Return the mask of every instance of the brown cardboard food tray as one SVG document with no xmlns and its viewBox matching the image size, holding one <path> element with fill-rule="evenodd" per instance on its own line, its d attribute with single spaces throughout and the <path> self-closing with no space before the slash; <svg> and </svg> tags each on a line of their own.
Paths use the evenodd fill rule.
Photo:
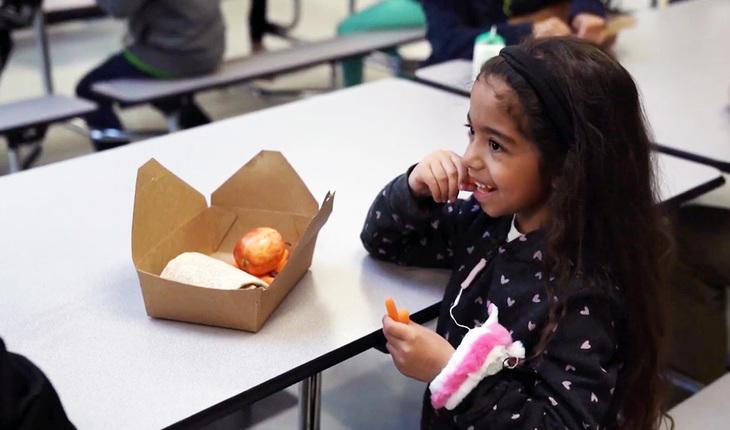
<svg viewBox="0 0 730 430">
<path fill-rule="evenodd" d="M 147 314 L 154 317 L 257 332 L 270 315 L 308 270 L 311 265 L 317 236 L 332 211 L 334 194 L 328 193 L 320 207 L 295 170 L 279 152 L 261 151 L 212 193 L 210 208 L 206 203 L 205 197 L 152 158 L 138 170 L 132 228 L 132 256 L 138 275 Z M 248 230 L 260 226 L 269 226 L 277 229 L 291 246 L 290 261 L 268 288 L 244 290 L 219 290 L 178 283 L 159 276 L 166 264 L 180 253 L 194 251 L 210 255 L 233 264 L 232 251 L 237 240 Z"/>
</svg>

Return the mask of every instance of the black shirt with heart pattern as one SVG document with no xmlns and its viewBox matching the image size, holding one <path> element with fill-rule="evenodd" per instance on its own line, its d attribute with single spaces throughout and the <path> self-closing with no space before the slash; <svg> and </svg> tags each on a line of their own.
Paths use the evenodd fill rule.
<svg viewBox="0 0 730 430">
<path fill-rule="evenodd" d="M 482 324 L 487 319 L 487 305 L 493 302 L 499 309 L 499 320 L 525 347 L 528 359 L 532 355 L 547 321 L 550 300 L 560 300 L 565 311 L 542 353 L 525 361 L 515 369 L 505 369 L 493 376 L 488 376 L 452 411 L 445 409 L 433 410 L 427 388 L 424 398 L 421 429 L 596 429 L 613 428 L 616 424 L 616 404 L 614 392 L 622 365 L 620 341 L 625 319 L 625 307 L 619 290 L 608 282 L 604 285 L 583 285 L 576 279 L 571 280 L 566 288 L 547 288 L 555 279 L 543 268 L 544 238 L 540 230 L 506 241 L 513 217 L 490 218 L 473 198 L 448 204 L 436 204 L 430 199 L 417 199 L 411 194 L 406 173 L 396 178 L 381 191 L 370 208 L 361 237 L 364 245 L 372 257 L 402 265 L 451 269 L 451 277 L 445 291 L 436 331 L 457 348 L 467 331 L 452 321 L 449 312 L 463 281 L 483 257 L 488 263 L 463 293 L 452 314 L 460 324 L 472 327 Z M 565 297 L 547 296 L 554 290 L 562 291 Z"/>
</svg>

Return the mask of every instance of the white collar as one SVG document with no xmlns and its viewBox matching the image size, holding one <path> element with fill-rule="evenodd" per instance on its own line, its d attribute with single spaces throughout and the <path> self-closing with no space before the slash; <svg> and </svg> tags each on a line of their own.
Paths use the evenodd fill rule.
<svg viewBox="0 0 730 430">
<path fill-rule="evenodd" d="M 507 242 L 510 242 L 516 239 L 521 236 L 522 236 L 522 234 L 517 228 L 515 222 L 516 216 L 513 216 L 511 222 L 510 230 L 509 230 L 507 238 Z"/>
</svg>

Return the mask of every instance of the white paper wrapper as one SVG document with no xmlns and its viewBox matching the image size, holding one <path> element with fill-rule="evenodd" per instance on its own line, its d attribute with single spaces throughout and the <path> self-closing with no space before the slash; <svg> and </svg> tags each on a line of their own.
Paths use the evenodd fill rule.
<svg viewBox="0 0 730 430">
<path fill-rule="evenodd" d="M 208 288 L 229 290 L 242 289 L 248 289 L 260 287 L 265 288 L 269 286 L 264 281 L 222 261 L 197 252 L 187 252 L 179 255 L 170 261 L 163 270 L 160 277 L 182 283 Z"/>
</svg>

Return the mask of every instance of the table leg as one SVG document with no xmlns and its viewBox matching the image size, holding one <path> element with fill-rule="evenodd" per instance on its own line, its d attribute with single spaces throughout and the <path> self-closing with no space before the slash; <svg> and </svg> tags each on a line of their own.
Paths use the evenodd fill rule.
<svg viewBox="0 0 730 430">
<path fill-rule="evenodd" d="M 300 385 L 300 423 L 299 428 L 302 430 L 319 430 L 320 426 L 321 394 L 321 373 L 318 373 L 302 381 Z"/>
<path fill-rule="evenodd" d="M 336 90 L 338 85 L 338 78 L 337 74 L 338 64 L 335 62 L 331 62 L 329 63 L 330 71 L 330 86 L 331 90 Z"/>
<path fill-rule="evenodd" d="M 53 94 L 54 91 L 51 67 L 51 61 L 49 51 L 49 46 L 47 34 L 47 30 L 45 24 L 45 18 L 42 11 L 38 11 L 36 14 L 33 25 L 36 39 L 40 52 L 40 57 L 44 83 L 46 94 Z"/>
<path fill-rule="evenodd" d="M 19 149 L 16 147 L 12 147 L 8 144 L 8 159 L 9 173 L 15 173 L 20 171 L 22 163 L 20 157 L 18 153 Z"/>
<path fill-rule="evenodd" d="M 167 127 L 169 134 L 181 130 L 180 119 L 180 110 L 175 111 L 171 112 L 165 114 Z"/>
</svg>

